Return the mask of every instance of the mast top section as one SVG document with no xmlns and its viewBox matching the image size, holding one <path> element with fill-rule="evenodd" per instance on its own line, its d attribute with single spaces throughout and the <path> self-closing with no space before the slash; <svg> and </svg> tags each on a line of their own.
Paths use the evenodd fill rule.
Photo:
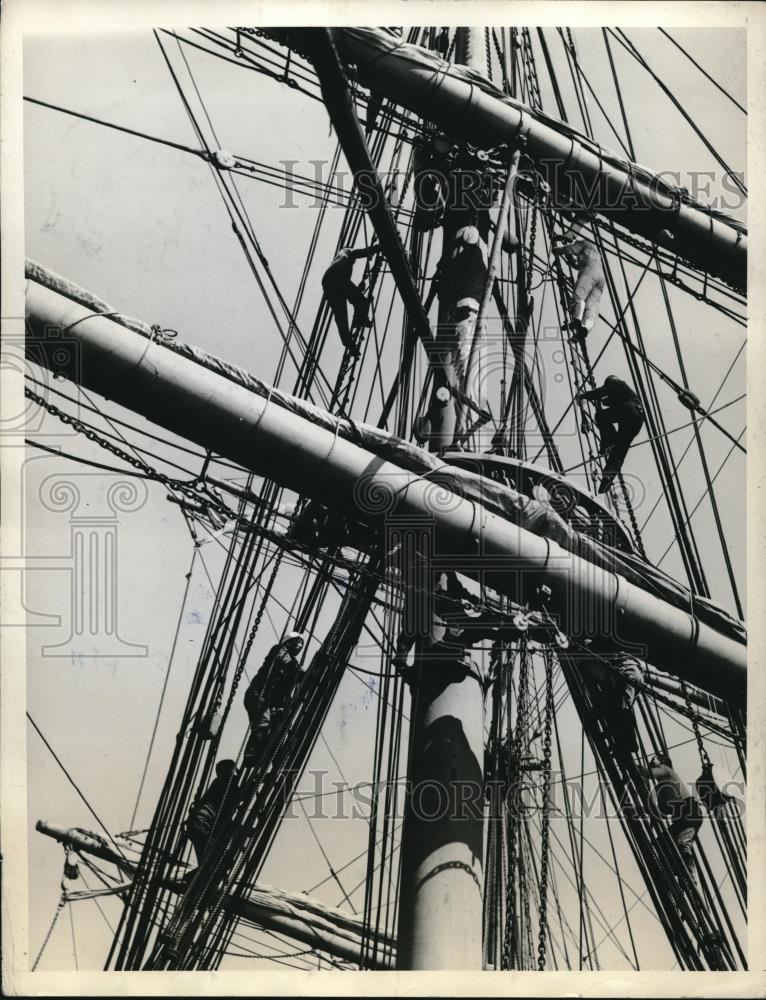
<svg viewBox="0 0 766 1000">
<path fill-rule="evenodd" d="M 473 67 L 446 62 L 438 53 L 406 42 L 379 28 L 332 28 L 333 39 L 339 56 L 360 83 L 430 121 L 454 139 L 470 143 L 484 150 L 526 139 L 525 151 L 550 188 L 553 207 L 601 214 L 724 281 L 742 293 L 746 287 L 747 230 L 734 219 L 694 201 L 686 191 L 640 165 L 623 158 L 573 129 L 569 124 L 530 107 L 505 94 Z M 285 44 L 303 49 L 309 29 L 268 29 L 268 34 Z"/>
</svg>

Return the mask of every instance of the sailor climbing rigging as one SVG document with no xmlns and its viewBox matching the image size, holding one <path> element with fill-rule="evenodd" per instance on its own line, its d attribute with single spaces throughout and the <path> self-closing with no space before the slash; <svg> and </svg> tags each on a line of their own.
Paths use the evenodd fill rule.
<svg viewBox="0 0 766 1000">
<path fill-rule="evenodd" d="M 703 818 L 699 800 L 695 791 L 684 782 L 673 768 L 671 758 L 666 754 L 657 754 L 643 770 L 644 775 L 654 781 L 649 798 L 649 806 L 655 815 L 659 814 L 670 821 L 669 832 L 678 849 L 692 881 L 696 882 L 693 849 Z"/>
<path fill-rule="evenodd" d="M 251 730 L 243 761 L 245 766 L 252 766 L 257 763 L 259 755 L 269 738 L 278 728 L 300 679 L 302 672 L 298 657 L 304 645 L 304 638 L 299 632 L 291 632 L 288 636 L 271 648 L 259 670 L 251 682 L 244 696 L 244 704 L 250 722 Z"/>
<path fill-rule="evenodd" d="M 598 316 L 598 307 L 605 285 L 605 278 L 599 252 L 593 243 L 583 238 L 575 239 L 574 235 L 579 235 L 580 221 L 570 231 L 559 238 L 567 241 L 562 245 L 553 248 L 553 253 L 565 255 L 577 270 L 577 279 L 572 293 L 570 327 L 573 342 L 583 341 L 593 327 Z"/>
<path fill-rule="evenodd" d="M 627 763 L 631 755 L 639 751 L 638 732 L 634 715 L 634 705 L 638 691 L 637 685 L 643 682 L 646 671 L 646 664 L 635 656 L 622 651 L 609 652 L 586 661 L 585 670 L 594 682 L 598 698 L 597 711 L 603 719 L 613 743 L 615 755 L 623 764 Z"/>
<path fill-rule="evenodd" d="M 577 402 L 590 401 L 597 402 L 598 408 L 595 417 L 600 436 L 600 453 L 606 456 L 607 462 L 602 481 L 599 487 L 599 493 L 605 492 L 614 476 L 620 471 L 631 444 L 643 426 L 644 420 L 644 411 L 638 396 L 632 388 L 614 375 L 609 375 L 605 380 L 603 385 L 599 388 L 577 394 Z"/>
<path fill-rule="evenodd" d="M 345 348 L 355 356 L 360 352 L 352 337 L 348 317 L 347 306 L 350 302 L 354 307 L 352 327 L 372 325 L 368 317 L 370 301 L 361 288 L 352 281 L 353 266 L 356 260 L 369 257 L 378 252 L 379 248 L 376 243 L 367 248 L 354 249 L 347 247 L 341 249 L 336 255 L 322 277 L 322 287 L 336 323 L 341 340 Z"/>
<path fill-rule="evenodd" d="M 192 805 L 186 823 L 185 831 L 192 844 L 198 864 L 201 864 L 216 829 L 234 801 L 237 791 L 237 770 L 235 762 L 230 759 L 223 759 L 216 766 L 216 776 L 202 795 L 198 797 Z"/>
</svg>

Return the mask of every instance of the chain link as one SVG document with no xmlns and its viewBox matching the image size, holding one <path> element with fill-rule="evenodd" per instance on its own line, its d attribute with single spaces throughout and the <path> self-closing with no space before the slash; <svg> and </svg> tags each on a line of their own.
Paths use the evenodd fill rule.
<svg viewBox="0 0 766 1000">
<path fill-rule="evenodd" d="M 530 294 L 533 276 L 534 253 L 536 240 L 537 228 L 537 208 L 533 202 L 531 208 L 531 220 L 527 259 L 527 271 L 525 285 L 525 296 L 528 300 Z"/>
<path fill-rule="evenodd" d="M 186 484 L 165 475 L 138 458 L 121 449 L 75 418 L 63 412 L 58 407 L 25 387 L 25 395 L 65 424 L 82 434 L 88 439 L 170 489 L 178 491 L 190 498 L 199 500 L 201 483 Z M 262 602 L 237 665 L 225 711 L 227 716 L 230 708 L 264 613 L 267 599 L 270 593 L 281 561 L 277 559 Z M 211 716 L 220 709 L 223 698 L 222 687 L 214 699 Z M 206 496 L 205 502 L 229 514 L 231 513 L 225 505 L 214 503 Z"/>
<path fill-rule="evenodd" d="M 684 680 L 682 678 L 680 682 L 686 705 L 697 744 L 701 762 L 704 769 L 712 766 L 711 761 L 703 741 L 698 722 L 697 714 L 693 709 L 689 690 Z"/>
<path fill-rule="evenodd" d="M 516 831 L 517 817 L 510 812 L 514 799 L 512 792 L 519 773 L 518 767 L 521 756 L 522 729 L 525 719 L 528 670 L 528 654 L 526 638 L 522 638 L 519 643 L 520 663 L 516 723 L 513 740 L 506 758 L 506 778 L 508 801 L 508 866 L 506 884 L 506 902 L 505 923 L 502 956 L 502 969 L 512 969 L 512 949 L 516 918 L 515 895 L 516 847 Z"/>
<path fill-rule="evenodd" d="M 30 971 L 35 971 L 48 944 L 56 924 L 67 901 L 65 891 L 62 886 L 62 892 L 52 919 L 51 923 Z"/>
<path fill-rule="evenodd" d="M 213 509 L 247 527 L 253 527 L 241 517 L 233 512 L 227 505 L 212 498 L 203 479 L 198 478 L 186 483 L 168 476 L 137 457 L 130 454 L 104 437 L 87 425 L 61 410 L 54 404 L 47 401 L 40 395 L 25 387 L 25 396 L 55 417 L 65 425 L 70 426 L 77 432 L 82 434 L 89 440 L 139 471 L 149 479 L 158 482 L 170 490 L 181 494 L 187 498 Z"/>
<path fill-rule="evenodd" d="M 521 33 L 522 43 L 522 50 L 526 73 L 529 92 L 528 96 L 530 105 L 538 110 L 542 108 L 542 102 L 540 94 L 539 83 L 532 50 L 530 33 L 528 28 L 523 28 Z"/>
<path fill-rule="evenodd" d="M 635 514 L 621 470 L 617 475 L 624 499 L 625 507 L 628 514 L 632 529 L 634 538 L 640 554 L 645 561 L 649 560 L 644 548 L 639 526 Z"/>
<path fill-rule="evenodd" d="M 25 396 L 61 421 L 64 425 L 71 426 L 77 432 L 82 434 L 88 439 L 143 473 L 149 478 L 156 480 L 171 490 L 176 490 L 198 501 L 200 483 L 197 479 L 192 483 L 184 483 L 174 479 L 158 471 L 142 460 L 130 454 L 106 439 L 84 423 L 59 409 L 55 404 L 49 402 L 28 388 L 25 388 Z M 226 510 L 225 505 L 214 505 Z"/>
<path fill-rule="evenodd" d="M 511 89 L 510 82 L 507 75 L 507 68 L 496 30 L 492 27 L 491 35 L 502 74 L 504 93 L 509 94 Z"/>
<path fill-rule="evenodd" d="M 547 923 L 547 895 L 549 860 L 550 792 L 551 770 L 551 733 L 554 702 L 553 691 L 553 682 L 552 651 L 547 646 L 544 651 L 546 704 L 544 724 L 543 743 L 544 768 L 543 773 L 543 794 L 540 879 L 539 890 L 540 895 L 539 914 L 538 959 L 538 970 L 543 971 L 545 967 Z"/>
<path fill-rule="evenodd" d="M 205 489 L 205 483 L 200 480 L 188 483 L 170 478 L 136 457 L 132 456 L 107 440 L 81 422 L 65 413 L 39 395 L 25 388 L 25 395 L 65 424 L 70 425 L 89 439 L 141 471 L 149 478 L 158 481 L 169 489 L 178 491 L 198 502 L 202 501 L 211 507 L 236 520 L 246 528 L 252 529 L 253 525 L 237 514 L 224 504 L 212 499 Z M 362 577 L 380 580 L 384 579 L 380 574 L 357 566 L 342 557 L 335 556 L 332 561 L 334 565 L 359 572 Z M 257 529 L 266 537 L 273 541 L 280 542 L 282 537 L 262 527 Z M 458 609 L 462 607 L 462 599 L 445 595 L 443 599 Z M 492 605 L 481 601 L 477 605 L 478 610 L 489 611 L 495 610 Z M 419 592 L 426 592 L 421 588 L 417 588 Z"/>
<path fill-rule="evenodd" d="M 277 558 L 268 583 L 264 591 L 264 596 L 242 651 L 233 677 L 230 691 L 224 712 L 224 719 L 227 717 L 243 673 L 262 620 L 268 600 L 271 595 L 276 576 L 281 564 L 281 559 Z M 218 702 L 219 707 L 222 696 Z"/>
<path fill-rule="evenodd" d="M 523 910 L 523 927 L 525 940 L 524 941 L 526 948 L 523 958 L 520 963 L 521 969 L 531 968 L 534 960 L 534 946 L 532 936 L 532 929 L 530 907 L 529 902 L 530 898 L 529 887 L 526 869 L 520 864 L 518 873 L 519 881 L 519 890 L 521 895 Z"/>
</svg>

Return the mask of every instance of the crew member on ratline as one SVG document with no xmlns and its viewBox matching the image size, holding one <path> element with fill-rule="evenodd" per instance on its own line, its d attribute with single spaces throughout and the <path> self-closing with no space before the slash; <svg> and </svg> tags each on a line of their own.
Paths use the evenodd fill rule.
<svg viewBox="0 0 766 1000">
<path fill-rule="evenodd" d="M 368 257 L 379 251 L 378 244 L 373 244 L 368 248 L 354 249 L 347 247 L 341 249 L 336 255 L 322 277 L 322 285 L 325 297 L 330 307 L 344 347 L 353 355 L 358 355 L 359 351 L 352 337 L 349 325 L 347 306 L 350 302 L 354 307 L 352 326 L 371 326 L 371 320 L 367 317 L 371 302 L 359 286 L 355 285 L 352 280 L 353 265 L 356 260 Z"/>
<path fill-rule="evenodd" d="M 703 819 L 699 798 L 694 790 L 684 782 L 673 768 L 671 758 L 666 754 L 657 754 L 642 771 L 644 775 L 654 781 L 649 793 L 649 806 L 654 815 L 658 814 L 670 821 L 669 832 L 680 853 L 681 857 L 692 880 L 696 884 L 693 848 Z"/>
<path fill-rule="evenodd" d="M 616 759 L 625 767 L 632 756 L 639 751 L 638 731 L 634 714 L 634 707 L 639 685 L 644 681 L 646 666 L 638 657 L 623 651 L 598 651 L 594 649 L 595 657 L 584 660 L 583 671 L 593 680 L 596 691 L 596 709 L 612 739 Z"/>
<path fill-rule="evenodd" d="M 299 632 L 291 632 L 281 641 L 273 646 L 245 692 L 244 704 L 250 722 L 251 732 L 245 751 L 243 762 L 248 767 L 257 763 L 261 751 L 271 735 L 275 732 L 283 718 L 301 678 L 302 671 L 298 658 L 304 645 L 304 638 Z"/>
<path fill-rule="evenodd" d="M 236 774 L 236 763 L 230 759 L 223 759 L 216 766 L 216 776 L 202 795 L 195 799 L 186 821 L 185 831 L 192 844 L 197 860 L 197 865 L 201 864 L 217 828 L 229 810 L 237 793 Z"/>
<path fill-rule="evenodd" d="M 583 341 L 593 327 L 598 316 L 598 308 L 605 285 L 605 279 L 599 251 L 593 243 L 583 238 L 578 238 L 584 219 L 579 215 L 570 231 L 553 239 L 566 241 L 563 245 L 553 248 L 553 253 L 565 255 L 577 270 L 577 279 L 574 286 L 571 302 L 571 313 L 569 327 L 572 333 L 571 339 L 576 342 Z"/>
<path fill-rule="evenodd" d="M 588 401 L 596 402 L 598 406 L 595 418 L 600 437 L 600 454 L 607 456 L 607 466 L 604 477 L 599 488 L 599 493 L 605 492 L 613 475 L 619 472 L 632 442 L 638 434 L 644 424 L 644 411 L 638 396 L 632 388 L 614 375 L 610 375 L 605 380 L 603 385 L 599 388 L 577 394 L 576 398 L 579 402 Z"/>
</svg>

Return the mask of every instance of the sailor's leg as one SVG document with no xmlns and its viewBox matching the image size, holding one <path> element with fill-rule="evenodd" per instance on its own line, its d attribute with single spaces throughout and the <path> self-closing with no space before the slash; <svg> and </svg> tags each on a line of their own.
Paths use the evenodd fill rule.
<svg viewBox="0 0 766 1000">
<path fill-rule="evenodd" d="M 406 674 L 407 668 L 407 659 L 415 640 L 415 636 L 406 632 L 403 621 L 403 625 L 399 633 L 396 643 L 395 651 L 392 662 L 396 670 Z"/>
<path fill-rule="evenodd" d="M 268 736 L 270 724 L 270 714 L 267 708 L 257 719 L 251 721 L 251 731 L 245 751 L 243 760 L 244 766 L 253 766 L 257 761 Z"/>
<path fill-rule="evenodd" d="M 632 709 L 628 707 L 622 702 L 615 707 L 614 711 L 611 715 L 616 753 L 623 762 L 633 754 L 638 752 L 638 736 L 636 724 Z"/>
<path fill-rule="evenodd" d="M 347 300 L 343 291 L 334 286 L 331 288 L 325 286 L 325 296 L 334 318 L 343 345 L 348 349 L 353 349 L 354 345 L 351 336 L 348 319 Z"/>
<path fill-rule="evenodd" d="M 585 300 L 583 317 L 582 318 L 582 326 L 585 331 L 590 331 L 593 327 L 598 316 L 598 310 L 602 293 L 602 287 L 600 283 L 594 282 Z"/>
<path fill-rule="evenodd" d="M 637 696 L 637 689 L 635 685 L 630 683 L 626 683 L 624 689 L 622 699 L 622 707 L 628 710 L 632 710 Z"/>
<path fill-rule="evenodd" d="M 615 442 L 616 435 L 612 411 L 608 408 L 601 408 L 598 409 L 595 415 L 595 422 L 598 429 L 600 442 L 599 453 L 603 455 L 609 450 Z"/>
<path fill-rule="evenodd" d="M 576 339 L 583 336 L 583 328 L 582 323 L 585 311 L 587 297 L 591 287 L 591 282 L 586 269 L 582 269 L 579 273 L 575 283 L 570 303 L 570 327 Z"/>
<path fill-rule="evenodd" d="M 580 329 L 585 311 L 585 298 L 580 296 L 575 293 L 572 297 L 570 305 L 571 319 L 574 330 Z"/>
<path fill-rule="evenodd" d="M 193 847 L 196 859 L 198 865 L 202 863 L 210 832 L 208 829 L 197 823 L 191 821 L 187 826 L 187 835 Z"/>
<path fill-rule="evenodd" d="M 370 300 L 362 291 L 360 287 L 349 281 L 345 287 L 345 293 L 348 300 L 354 307 L 353 325 L 371 325 L 368 316 L 370 304 Z"/>
<path fill-rule="evenodd" d="M 619 418 L 614 443 L 610 459 L 610 465 L 614 471 L 619 471 L 622 467 L 623 463 L 633 441 L 639 432 L 643 424 L 643 419 L 641 415 L 631 409 Z"/>
<path fill-rule="evenodd" d="M 609 460 L 609 469 L 615 474 L 621 470 L 630 446 L 630 441 L 625 439 L 619 432 L 610 451 Z"/>
<path fill-rule="evenodd" d="M 696 876 L 694 860 L 693 846 L 696 840 L 699 824 L 694 824 L 691 820 L 688 824 L 680 825 L 673 831 L 675 841 L 687 870 L 692 880 L 696 885 Z"/>
<path fill-rule="evenodd" d="M 642 428 L 644 424 L 644 415 L 643 408 L 638 406 L 631 406 L 623 419 L 622 424 L 624 434 L 628 442 L 629 447 Z"/>
</svg>

